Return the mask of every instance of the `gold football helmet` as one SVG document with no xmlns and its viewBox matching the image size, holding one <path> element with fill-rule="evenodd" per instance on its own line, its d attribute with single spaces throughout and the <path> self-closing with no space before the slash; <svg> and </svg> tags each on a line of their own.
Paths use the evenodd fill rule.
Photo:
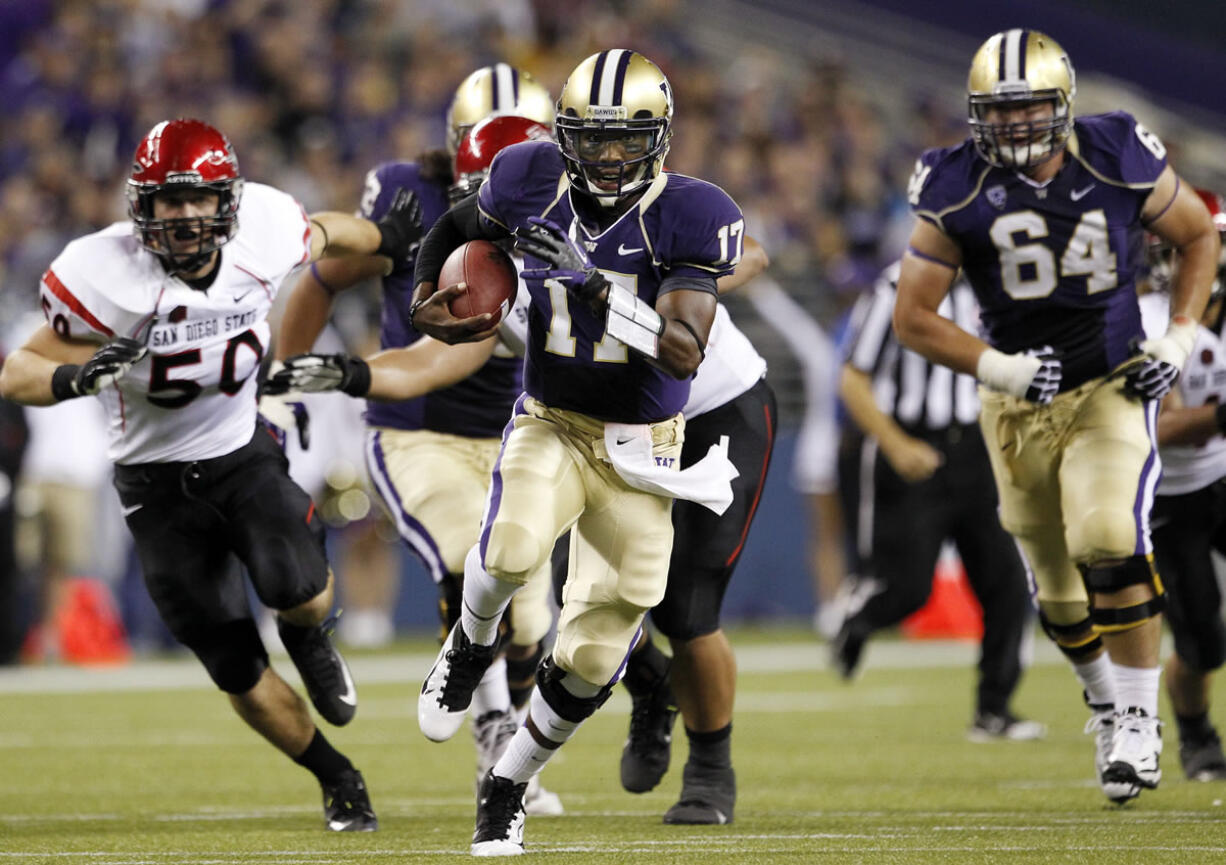
<svg viewBox="0 0 1226 865">
<path fill-rule="evenodd" d="M 670 83 L 658 67 L 644 56 L 628 49 L 613 49 L 597 53 L 582 61 L 568 78 L 557 105 L 555 127 L 568 175 L 574 187 L 607 207 L 646 187 L 660 172 L 670 145 L 673 98 Z"/>
<path fill-rule="evenodd" d="M 976 147 L 985 160 L 996 166 L 1023 169 L 1032 168 L 1048 160 L 1064 147 L 1072 130 L 1075 75 L 1071 62 L 1061 46 L 1042 32 L 1019 28 L 996 33 L 980 47 L 972 60 L 968 81 L 968 117 Z"/>
<path fill-rule="evenodd" d="M 526 72 L 517 69 L 503 62 L 477 69 L 466 77 L 456 90 L 447 112 L 448 140 L 448 152 L 454 157 L 465 135 L 476 123 L 490 116 L 511 115 L 526 117 L 552 128 L 554 105 L 547 89 Z"/>
</svg>

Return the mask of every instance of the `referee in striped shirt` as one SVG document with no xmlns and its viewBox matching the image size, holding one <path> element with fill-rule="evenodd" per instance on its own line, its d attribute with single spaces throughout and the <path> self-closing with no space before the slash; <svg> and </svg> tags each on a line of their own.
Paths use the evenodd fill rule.
<svg viewBox="0 0 1226 865">
<path fill-rule="evenodd" d="M 936 563 L 946 539 L 954 543 L 984 614 L 976 710 L 969 734 L 973 740 L 1042 738 L 1044 725 L 1014 717 L 1008 705 L 1021 676 L 1021 647 L 1031 620 L 1032 606 L 1022 561 L 1011 538 L 998 523 L 996 490 L 978 422 L 979 404 L 975 379 L 930 362 L 899 344 L 891 328 L 899 268 L 897 263 L 885 270 L 872 290 L 861 297 L 853 311 L 839 391 L 851 418 L 864 434 L 858 477 L 844 480 L 858 485 L 859 509 L 852 520 L 863 572 L 841 628 L 832 645 L 833 664 L 844 679 L 853 677 L 866 641 L 875 631 L 895 625 L 924 605 L 931 591 Z M 969 284 L 959 278 L 943 302 L 939 312 L 970 332 L 979 330 L 979 310 Z"/>
</svg>

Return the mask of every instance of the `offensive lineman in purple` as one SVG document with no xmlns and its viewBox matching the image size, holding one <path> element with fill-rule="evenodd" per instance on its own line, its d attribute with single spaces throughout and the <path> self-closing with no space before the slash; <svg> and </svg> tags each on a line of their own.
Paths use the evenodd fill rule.
<svg viewBox="0 0 1226 865">
<path fill-rule="evenodd" d="M 457 384 L 419 398 L 398 402 L 368 401 L 365 417 L 369 426 L 411 430 L 422 429 L 474 438 L 491 438 L 500 436 L 515 400 L 522 391 L 522 363 L 518 358 L 493 356 L 480 370 Z M 389 210 L 397 195 L 407 191 L 417 196 L 421 207 L 423 233 L 428 230 L 448 208 L 447 182 L 427 178 L 418 162 L 389 162 L 380 165 L 370 173 L 360 207 L 361 216 L 376 220 Z M 385 349 L 408 346 L 422 337 L 409 322 L 409 308 L 413 290 L 413 260 L 383 278 L 380 346 Z"/>
<path fill-rule="evenodd" d="M 1029 183 L 1018 171 L 986 164 L 970 139 L 955 147 L 924 152 L 916 178 L 925 182 L 915 207 L 918 216 L 931 222 L 961 244 L 963 266 L 979 302 L 988 343 L 1002 352 L 1012 353 L 1047 344 L 1063 354 L 1062 392 L 1109 373 L 1132 354 L 1129 343 L 1143 336 L 1134 283 L 1145 258 L 1141 232 L 1136 230 L 1142 206 L 1166 164 L 1165 153 L 1131 115 L 1121 112 L 1077 118 L 1068 148 L 1069 164 L 1044 187 Z M 1084 274 L 1060 279 L 1045 297 L 1018 294 L 1033 285 L 1035 293 L 1045 289 L 1038 256 L 1026 256 L 1025 245 L 1039 243 L 1058 258 L 1078 249 L 1085 258 Z M 1115 284 L 1097 288 L 1095 260 L 1114 262 Z M 1011 245 L 1022 254 L 1012 269 L 1002 250 Z M 1106 248 L 1078 238 L 1102 237 L 1105 229 Z"/>
</svg>

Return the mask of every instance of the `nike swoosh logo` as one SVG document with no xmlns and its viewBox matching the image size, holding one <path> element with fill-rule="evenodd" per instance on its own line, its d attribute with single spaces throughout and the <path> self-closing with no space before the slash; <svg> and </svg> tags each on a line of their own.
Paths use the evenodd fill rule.
<svg viewBox="0 0 1226 865">
<path fill-rule="evenodd" d="M 139 510 L 143 507 L 143 503 L 139 503 L 129 507 L 122 507 L 122 515 L 126 517 L 134 513 Z"/>
<path fill-rule="evenodd" d="M 356 689 L 349 670 L 346 664 L 342 661 L 341 667 L 346 688 L 346 692 L 338 696 L 338 700 L 352 707 L 356 707 L 357 698 Z"/>
<path fill-rule="evenodd" d="M 623 256 L 638 253 L 644 251 L 643 248 L 635 248 L 629 249 L 624 246 L 625 245 L 620 243 L 617 251 L 619 255 Z"/>
<path fill-rule="evenodd" d="M 1090 192 L 1096 185 L 1094 182 L 1080 190 L 1075 190 L 1070 193 L 1070 199 L 1075 202 L 1078 201 Z"/>
<path fill-rule="evenodd" d="M 629 438 L 623 438 L 619 437 L 616 441 L 617 446 L 623 446 L 634 441 L 633 437 Z"/>
</svg>

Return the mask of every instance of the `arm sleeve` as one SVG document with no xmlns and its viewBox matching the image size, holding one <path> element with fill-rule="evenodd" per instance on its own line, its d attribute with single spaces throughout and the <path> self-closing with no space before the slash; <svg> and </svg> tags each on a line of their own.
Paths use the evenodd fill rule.
<svg viewBox="0 0 1226 865">
<path fill-rule="evenodd" d="M 414 276 L 414 283 L 437 282 L 444 263 L 451 252 L 468 240 L 479 239 L 495 240 L 508 236 L 507 232 L 481 218 L 477 205 L 477 194 L 474 193 L 458 203 L 440 217 L 423 240 L 418 253 Z"/>
<path fill-rule="evenodd" d="M 718 289 L 715 277 L 683 275 L 665 277 L 660 286 L 657 297 L 662 296 L 672 291 L 681 290 L 702 291 L 718 296 Z"/>
</svg>

